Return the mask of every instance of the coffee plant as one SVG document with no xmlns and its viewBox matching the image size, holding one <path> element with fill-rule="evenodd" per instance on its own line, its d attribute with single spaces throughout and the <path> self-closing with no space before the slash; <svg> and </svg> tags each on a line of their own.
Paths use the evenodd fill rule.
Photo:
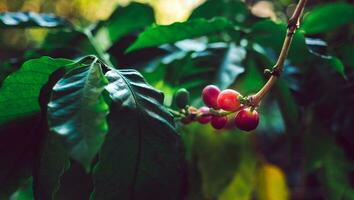
<svg viewBox="0 0 354 200">
<path fill-rule="evenodd" d="M 291 6 L 291 1 L 273 1 L 276 19 L 261 17 L 254 12 L 255 5 L 239 0 L 208 0 L 193 10 L 188 20 L 167 25 L 156 25 L 153 9 L 146 4 L 132 3 L 124 7 L 118 6 L 108 19 L 84 27 L 52 14 L 28 12 L 0 12 L 0 37 L 16 31 L 35 29 L 47 30 L 45 36 L 39 44 L 16 49 L 1 43 L 0 50 L 0 199 L 23 200 L 31 199 L 48 200 L 79 200 L 83 199 L 104 200 L 212 200 L 257 199 L 261 200 L 306 199 L 354 199 L 353 131 L 354 109 L 354 60 L 354 5 L 349 1 L 332 1 L 328 2 L 300 0 Z"/>
</svg>

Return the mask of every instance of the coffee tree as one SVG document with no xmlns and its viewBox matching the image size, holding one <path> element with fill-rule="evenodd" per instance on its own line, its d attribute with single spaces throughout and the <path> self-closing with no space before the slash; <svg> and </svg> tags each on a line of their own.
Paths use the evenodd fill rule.
<svg viewBox="0 0 354 200">
<path fill-rule="evenodd" d="M 241 1 L 210 0 L 196 8 L 187 21 L 164 25 L 156 25 L 153 10 L 147 5 L 134 3 L 116 9 L 108 19 L 85 27 L 80 27 L 54 15 L 28 12 L 5 12 L 0 14 L 0 27 L 2 32 L 17 29 L 40 28 L 49 30 L 40 46 L 16 50 L 0 47 L 0 199 L 144 199 L 148 200 L 213 199 L 354 199 L 354 191 L 351 180 L 353 171 L 352 154 L 353 102 L 353 64 L 354 6 L 343 1 L 323 4 L 299 0 L 289 18 L 280 13 L 276 20 L 261 18 L 252 14 L 250 6 Z M 282 8 L 282 3 L 273 3 Z"/>
</svg>

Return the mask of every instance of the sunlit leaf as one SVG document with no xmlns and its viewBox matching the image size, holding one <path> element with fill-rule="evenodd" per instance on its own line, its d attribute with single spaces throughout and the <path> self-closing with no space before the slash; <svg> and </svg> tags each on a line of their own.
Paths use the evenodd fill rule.
<svg viewBox="0 0 354 200">
<path fill-rule="evenodd" d="M 41 88 L 47 82 L 50 75 L 54 72 L 60 68 L 72 63 L 72 61 L 64 59 L 55 59 L 48 57 L 42 57 L 42 58 L 30 60 L 24 63 L 20 69 L 16 72 L 7 77 L 4 81 L 0 89 L 0 124 L 11 121 L 15 119 L 33 115 L 39 112 L 40 108 L 38 100 Z"/>
<path fill-rule="evenodd" d="M 179 22 L 169 25 L 159 25 L 153 26 L 149 28 L 139 35 L 138 39 L 128 48 L 127 52 L 129 52 L 140 49 L 150 47 L 158 46 L 164 44 L 170 44 L 181 40 L 199 37 L 215 33 L 232 28 L 232 23 L 224 18 L 213 18 L 212 20 L 198 19 L 193 20 L 184 22 Z"/>
<path fill-rule="evenodd" d="M 184 133 L 194 135 L 191 146 L 191 157 L 197 159 L 195 164 L 198 170 L 193 173 L 200 173 L 200 179 L 201 189 L 204 199 L 209 199 L 216 198 L 226 192 L 225 189 L 230 186 L 233 182 L 238 169 L 240 169 L 240 164 L 245 157 L 245 156 L 250 155 L 248 135 L 244 135 L 237 132 L 225 130 L 216 131 L 209 125 L 204 125 L 196 124 L 188 128 Z"/>
<path fill-rule="evenodd" d="M 232 200 L 236 199 L 241 200 L 248 200 L 252 198 L 252 193 L 254 189 L 255 184 L 255 180 L 256 164 L 255 155 L 254 155 L 250 153 L 245 153 L 242 158 L 241 162 L 231 182 L 225 189 L 219 197 L 220 200 Z"/>
<path fill-rule="evenodd" d="M 274 165 L 266 163 L 263 163 L 259 168 L 257 174 L 256 192 L 258 200 L 285 200 L 289 199 L 289 190 L 286 181 L 286 177 L 283 171 L 278 167 Z"/>
<path fill-rule="evenodd" d="M 152 8 L 146 5 L 138 3 L 132 3 L 125 7 L 119 6 L 113 13 L 108 20 L 103 22 L 104 26 L 100 28 L 95 36 L 98 41 L 100 41 L 99 45 L 105 50 L 109 48 L 113 43 L 117 41 L 123 36 L 127 34 L 137 30 L 142 29 L 150 25 L 155 21 L 153 12 Z"/>
<path fill-rule="evenodd" d="M 217 16 L 221 16 L 227 18 L 236 22 L 240 23 L 246 20 L 246 19 L 250 13 L 245 3 L 241 1 L 237 0 L 230 1 L 220 0 L 209 0 L 195 9 L 192 13 L 190 17 L 190 19 L 194 19 L 201 18 L 210 19 Z"/>
</svg>

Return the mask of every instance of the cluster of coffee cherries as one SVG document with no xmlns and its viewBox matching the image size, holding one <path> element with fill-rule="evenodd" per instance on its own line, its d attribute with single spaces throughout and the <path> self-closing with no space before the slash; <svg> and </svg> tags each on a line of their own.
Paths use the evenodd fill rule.
<svg viewBox="0 0 354 200">
<path fill-rule="evenodd" d="M 180 120 L 183 124 L 188 124 L 194 121 L 197 121 L 202 124 L 206 124 L 210 123 L 213 128 L 218 129 L 222 129 L 226 127 L 230 128 L 234 125 L 241 130 L 246 131 L 250 131 L 254 130 L 258 126 L 259 120 L 259 115 L 255 108 L 247 104 L 247 99 L 243 97 L 240 93 L 232 89 L 228 89 L 221 91 L 217 86 L 213 85 L 208 85 L 203 89 L 202 94 L 202 98 L 205 105 L 199 109 L 192 106 L 188 105 L 189 101 L 189 92 L 185 89 L 181 89 L 176 92 L 175 96 L 175 100 L 177 107 L 181 109 L 178 113 Z"/>
</svg>

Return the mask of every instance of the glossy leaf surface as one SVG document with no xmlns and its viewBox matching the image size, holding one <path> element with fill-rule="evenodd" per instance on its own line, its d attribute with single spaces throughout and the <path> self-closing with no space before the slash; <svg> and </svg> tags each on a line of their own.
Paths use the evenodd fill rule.
<svg viewBox="0 0 354 200">
<path fill-rule="evenodd" d="M 146 83 L 142 76 L 137 71 L 131 70 L 111 70 L 105 74 L 110 83 L 106 87 L 112 101 L 109 119 L 110 130 L 105 143 L 100 154 L 99 162 L 94 171 L 95 183 L 95 189 L 92 195 L 92 199 L 125 199 L 129 200 L 136 199 L 162 199 L 181 199 L 181 189 L 182 169 L 180 145 L 180 139 L 174 128 L 173 120 L 169 113 L 165 110 L 162 104 L 164 98 L 162 93 L 156 90 Z"/>
</svg>

